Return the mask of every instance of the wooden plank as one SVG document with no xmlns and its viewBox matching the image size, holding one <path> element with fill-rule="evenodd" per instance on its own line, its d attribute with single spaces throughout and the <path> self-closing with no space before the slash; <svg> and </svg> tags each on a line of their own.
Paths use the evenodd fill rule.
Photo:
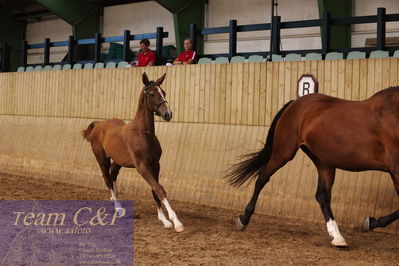
<svg viewBox="0 0 399 266">
<path fill-rule="evenodd" d="M 180 113 L 182 114 L 181 121 L 188 121 L 188 114 L 187 112 L 189 103 L 188 98 L 189 100 L 189 95 L 185 95 L 191 92 L 187 89 L 190 85 L 190 73 L 189 68 L 187 68 L 183 66 L 178 66 L 181 73 L 181 83 L 180 81 L 181 86 L 179 90 L 180 92 L 179 98 L 180 104 Z"/>
<path fill-rule="evenodd" d="M 267 108 L 271 108 L 270 103 L 269 105 L 269 100 L 271 100 L 271 95 L 266 94 L 269 91 L 267 87 L 267 75 L 268 77 L 267 68 L 269 64 L 268 65 L 265 61 L 265 63 L 259 63 L 260 67 L 260 84 L 259 99 L 260 97 L 259 104 L 259 124 L 257 125 L 261 125 L 266 126 L 266 124 L 269 118 L 268 117 Z"/>
<path fill-rule="evenodd" d="M 390 63 L 390 85 L 388 86 L 397 86 L 399 85 L 398 80 L 398 66 L 399 58 L 391 58 Z"/>
<path fill-rule="evenodd" d="M 344 99 L 351 100 L 352 98 L 352 89 L 353 89 L 352 85 L 353 81 L 352 82 L 353 70 L 353 60 L 346 60 L 348 61 L 341 60 L 343 61 L 345 65 L 344 78 Z"/>
<path fill-rule="evenodd" d="M 368 70 L 367 81 L 367 89 L 366 98 L 367 98 L 371 97 L 374 93 L 375 87 L 375 59 L 367 59 Z"/>
<path fill-rule="evenodd" d="M 324 63 L 325 70 L 323 86 L 324 86 L 324 94 L 328 95 L 332 95 L 331 91 L 332 83 L 332 60 L 325 60 Z"/>
<path fill-rule="evenodd" d="M 261 96 L 261 67 L 261 63 L 250 63 L 254 65 L 252 67 L 250 64 L 250 68 L 253 68 L 253 78 L 252 76 L 254 90 L 253 91 L 253 106 L 252 111 L 253 109 L 252 121 L 249 121 L 251 125 L 260 125 L 260 108 L 262 108 L 262 106 L 260 106 Z"/>
<path fill-rule="evenodd" d="M 271 106 L 272 106 L 271 113 L 271 121 L 277 112 L 279 107 L 279 94 L 280 96 L 279 89 L 279 63 L 277 62 L 273 62 L 271 63 L 272 67 L 272 78 L 271 76 L 272 82 L 272 96 L 271 94 L 272 99 Z"/>
<path fill-rule="evenodd" d="M 221 64 L 212 64 L 211 69 L 212 73 L 214 70 L 214 85 L 212 89 L 215 90 L 214 109 L 212 122 L 215 123 L 222 123 L 222 117 L 224 117 L 224 114 L 221 114 L 222 110 L 224 110 L 224 105 L 222 105 L 222 99 L 224 96 L 224 94 L 222 94 L 221 87 Z"/>
<path fill-rule="evenodd" d="M 189 121 L 197 122 L 201 122 L 200 116 L 203 116 L 202 107 L 203 109 L 203 99 L 201 99 L 202 93 L 200 92 L 204 89 L 202 88 L 201 87 L 201 81 L 199 80 L 203 80 L 204 76 L 204 65 L 200 65 L 200 67 L 195 67 L 192 65 L 188 66 L 191 70 L 192 75 L 194 70 L 195 70 L 194 75 L 189 78 L 195 82 L 191 82 L 192 86 L 193 93 L 194 92 L 190 98 L 190 107 L 194 109 L 193 110 L 188 111 L 192 113 L 192 115 Z"/>
<path fill-rule="evenodd" d="M 259 86 L 259 83 L 255 84 L 255 63 L 249 63 L 244 65 L 244 66 L 248 66 L 248 71 L 247 78 L 243 77 L 246 81 L 245 83 L 243 79 L 243 86 L 248 86 L 248 103 L 247 101 L 248 106 L 247 108 L 243 108 L 242 112 L 246 112 L 245 110 L 249 110 L 247 111 L 246 121 L 246 125 L 256 125 L 257 123 L 258 122 L 254 123 L 255 119 L 257 120 L 258 114 L 255 114 L 255 109 L 258 109 L 257 105 L 258 99 L 254 99 L 258 93 L 256 87 Z"/>
<path fill-rule="evenodd" d="M 376 58 L 374 62 L 375 66 L 374 71 L 375 69 L 374 84 L 374 90 L 372 94 L 374 95 L 377 92 L 383 89 L 383 59 L 381 58 Z"/>
<path fill-rule="evenodd" d="M 290 90 L 290 99 L 294 100 L 297 99 L 297 91 L 298 73 L 298 62 L 296 61 L 292 61 L 294 62 L 290 62 L 291 68 L 290 73 L 291 71 L 291 78 L 289 86 Z"/>
<path fill-rule="evenodd" d="M 231 90 L 230 105 L 228 109 L 226 110 L 230 110 L 229 114 L 230 118 L 230 120 L 229 120 L 231 124 L 238 124 L 239 118 L 237 117 L 242 115 L 238 113 L 238 106 L 241 102 L 242 98 L 241 98 L 239 93 L 241 85 L 238 84 L 239 80 L 238 64 L 230 64 L 232 73 L 231 71 L 231 87 L 230 85 Z"/>
<path fill-rule="evenodd" d="M 391 68 L 390 60 L 391 62 L 390 58 L 383 58 L 382 60 L 381 58 L 382 64 L 382 82 L 381 86 L 379 90 L 381 90 L 390 87 L 390 66 Z"/>
<path fill-rule="evenodd" d="M 227 123 L 226 115 L 227 109 L 227 103 L 228 99 L 227 94 L 227 76 L 228 78 L 227 71 L 227 64 L 218 64 L 217 69 L 220 68 L 220 84 L 219 82 L 221 96 L 220 99 L 221 100 L 219 104 L 220 108 L 220 109 L 219 123 L 223 123 L 221 124 Z M 231 74 L 230 77 L 231 79 Z"/>
<path fill-rule="evenodd" d="M 291 97 L 292 93 L 291 82 L 292 71 L 291 66 L 292 66 L 292 62 L 285 62 L 284 67 L 283 74 L 284 72 L 284 85 L 282 89 L 284 90 L 284 94 L 283 105 L 292 99 L 296 99 Z"/>
<path fill-rule="evenodd" d="M 265 125 L 269 127 L 271 124 L 273 117 L 273 108 L 272 104 L 273 100 L 273 63 L 271 62 L 267 62 L 266 65 L 267 69 L 265 70 L 267 71 L 266 76 L 267 76 L 266 81 L 266 107 L 265 105 L 266 110 L 266 114 Z"/>
<path fill-rule="evenodd" d="M 208 94 L 209 102 L 208 107 L 205 111 L 207 112 L 207 116 L 206 118 L 209 123 L 217 123 L 217 106 L 219 102 L 220 92 L 219 88 L 216 84 L 216 68 L 215 64 L 208 64 L 207 67 L 207 72 L 210 76 L 209 81 L 207 84 L 206 92 L 208 92 Z"/>
<path fill-rule="evenodd" d="M 352 88 L 352 92 L 351 99 L 356 101 L 360 100 L 360 60 L 358 59 L 354 60 L 351 61 L 353 61 L 352 66 L 352 85 L 351 83 Z"/>
<path fill-rule="evenodd" d="M 214 97 L 213 95 L 214 91 L 214 87 L 211 87 L 210 82 L 211 84 L 211 77 L 212 75 L 210 71 L 212 65 L 208 64 L 203 64 L 205 65 L 204 74 L 206 76 L 202 77 L 204 84 L 202 85 L 203 89 L 202 94 L 204 99 L 202 105 L 203 111 L 202 109 L 203 114 L 203 118 L 202 122 L 208 123 L 212 123 L 211 113 L 213 109 L 213 104 Z"/>
<path fill-rule="evenodd" d="M 241 91 L 241 101 L 237 102 L 237 114 L 239 118 L 237 123 L 243 125 L 248 125 L 252 119 L 253 113 L 253 76 L 253 69 L 252 72 L 252 81 L 250 86 L 250 76 L 249 63 L 247 64 L 236 64 L 242 67 L 238 71 L 240 72 L 237 74 L 241 76 L 241 83 L 237 84 L 240 85 L 237 91 Z"/>
<path fill-rule="evenodd" d="M 285 62 L 279 62 L 278 65 L 278 102 L 276 114 L 277 113 L 279 109 L 284 105 L 286 101 L 285 100 Z"/>
<path fill-rule="evenodd" d="M 232 79 L 234 78 L 232 66 L 235 64 L 226 64 L 226 70 L 225 89 L 226 100 L 225 105 L 225 120 L 224 118 L 225 123 L 233 124 L 232 115 L 232 90 L 233 92 L 232 83 Z"/>
<path fill-rule="evenodd" d="M 342 99 L 345 98 L 345 91 L 344 93 L 345 87 L 344 88 L 345 84 L 345 61 L 343 60 L 338 60 L 338 79 L 337 88 L 338 92 L 337 97 Z"/>
<path fill-rule="evenodd" d="M 325 61 L 319 60 L 317 62 L 317 75 L 318 85 L 319 83 L 318 89 L 319 93 L 325 94 L 324 89 L 325 91 L 324 82 L 325 76 L 324 78 L 325 72 Z"/>
</svg>

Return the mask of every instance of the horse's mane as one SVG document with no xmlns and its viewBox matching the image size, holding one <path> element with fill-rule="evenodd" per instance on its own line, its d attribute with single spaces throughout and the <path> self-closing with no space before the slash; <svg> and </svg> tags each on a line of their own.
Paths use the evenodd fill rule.
<svg viewBox="0 0 399 266">
<path fill-rule="evenodd" d="M 391 95 L 391 94 L 395 93 L 399 93 L 399 86 L 395 86 L 393 87 L 389 87 L 377 92 L 377 93 L 374 94 L 374 96 L 380 95 L 383 96 L 383 94 Z"/>
</svg>

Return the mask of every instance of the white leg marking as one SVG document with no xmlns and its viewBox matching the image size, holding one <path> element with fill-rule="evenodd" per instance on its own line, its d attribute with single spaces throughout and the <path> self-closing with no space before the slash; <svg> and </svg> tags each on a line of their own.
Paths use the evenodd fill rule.
<svg viewBox="0 0 399 266">
<path fill-rule="evenodd" d="M 168 220 L 164 214 L 163 210 L 161 209 L 163 208 L 157 208 L 158 218 L 163 224 L 165 228 L 171 228 L 173 227 L 173 223 L 172 223 Z"/>
<path fill-rule="evenodd" d="M 169 221 L 170 219 L 173 223 L 177 232 L 181 232 L 184 231 L 184 227 L 182 223 L 178 219 L 176 214 L 171 207 L 167 199 L 165 198 L 162 202 L 166 208 L 169 216 Z"/>
<path fill-rule="evenodd" d="M 110 189 L 111 195 L 110 201 L 111 200 L 112 200 L 114 204 L 115 209 L 118 213 L 119 214 L 120 214 L 122 207 L 122 206 L 118 200 L 116 194 L 117 196 L 116 183 L 117 182 L 113 182 L 113 189 Z"/>
<path fill-rule="evenodd" d="M 337 225 L 335 221 L 330 219 L 327 223 L 327 230 L 330 236 L 333 238 L 332 243 L 335 246 L 339 246 L 344 247 L 348 246 L 348 245 L 345 240 L 342 236 Z"/>
</svg>

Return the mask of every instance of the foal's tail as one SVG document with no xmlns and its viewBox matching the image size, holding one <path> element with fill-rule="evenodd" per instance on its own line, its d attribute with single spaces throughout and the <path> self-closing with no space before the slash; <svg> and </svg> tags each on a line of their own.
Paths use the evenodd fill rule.
<svg viewBox="0 0 399 266">
<path fill-rule="evenodd" d="M 91 141 L 90 140 L 89 138 L 92 131 L 95 126 L 99 121 L 95 121 L 91 122 L 88 126 L 87 129 L 83 130 L 82 129 L 82 134 L 83 138 L 87 140 L 87 141 Z"/>
<path fill-rule="evenodd" d="M 281 108 L 274 118 L 270 127 L 268 133 L 265 144 L 262 150 L 252 153 L 240 156 L 239 158 L 245 158 L 247 159 L 232 166 L 228 171 L 225 177 L 229 179 L 231 185 L 238 187 L 242 185 L 247 181 L 251 182 L 256 176 L 259 176 L 270 159 L 272 154 L 272 148 L 274 136 L 275 128 L 278 121 L 282 114 L 285 110 L 293 101 L 289 101 Z"/>
</svg>

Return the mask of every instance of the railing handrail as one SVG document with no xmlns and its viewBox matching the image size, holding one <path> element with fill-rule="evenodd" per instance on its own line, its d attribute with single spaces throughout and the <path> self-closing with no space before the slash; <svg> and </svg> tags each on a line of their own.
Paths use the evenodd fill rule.
<svg viewBox="0 0 399 266">
<path fill-rule="evenodd" d="M 278 45 L 274 45 L 274 49 L 270 51 L 259 51 L 243 53 L 238 53 L 236 49 L 237 44 L 229 43 L 229 53 L 213 54 L 202 55 L 213 58 L 221 55 L 231 57 L 238 55 L 248 55 L 255 54 L 265 56 L 269 56 L 271 52 L 274 54 L 285 54 L 295 52 L 302 54 L 309 52 L 321 52 L 323 57 L 325 56 L 327 52 L 333 52 L 335 51 L 347 53 L 351 51 L 364 51 L 368 53 L 373 50 L 379 49 L 388 51 L 392 54 L 395 49 L 399 49 L 399 46 L 391 47 L 385 47 L 386 31 L 385 26 L 386 22 L 399 21 L 399 13 L 389 14 L 385 14 L 386 8 L 377 8 L 377 15 L 351 17 L 331 18 L 329 13 L 324 13 L 323 18 L 310 20 L 277 22 L 278 25 L 274 25 L 272 29 L 272 23 L 253 24 L 243 25 L 236 25 L 236 20 L 230 20 L 230 26 L 199 29 L 198 30 L 195 24 L 190 25 L 190 37 L 194 39 L 194 44 L 196 44 L 196 35 L 207 35 L 228 33 L 231 36 L 236 36 L 238 32 L 269 30 L 272 31 L 270 35 L 275 34 L 277 38 L 274 42 L 280 43 L 280 30 L 283 29 L 306 28 L 311 27 L 322 27 L 323 30 L 321 34 L 322 44 L 322 49 L 295 50 L 285 51 L 280 51 Z M 377 23 L 377 42 L 376 47 L 357 47 L 349 48 L 331 49 L 329 43 L 331 31 L 330 30 L 331 26 L 344 25 L 364 24 L 367 23 Z M 279 16 L 275 16 L 276 18 L 280 18 Z"/>
<path fill-rule="evenodd" d="M 73 36 L 69 36 L 69 41 L 63 41 L 51 42 L 49 38 L 45 38 L 43 43 L 34 43 L 29 45 L 27 41 L 23 41 L 22 46 L 22 59 L 21 66 L 27 67 L 27 51 L 30 49 L 44 49 L 44 61 L 42 65 L 47 65 L 51 63 L 49 61 L 49 55 L 50 51 L 49 48 L 54 47 L 59 47 L 68 46 L 68 54 L 74 52 L 73 46 L 76 45 L 92 44 L 95 46 L 94 50 L 94 60 L 90 60 L 93 64 L 101 61 L 100 57 L 101 45 L 102 43 L 123 42 L 123 56 L 122 60 L 127 61 L 128 56 L 128 52 L 130 48 L 129 42 L 133 40 L 150 39 L 156 39 L 156 48 L 157 60 L 161 60 L 162 55 L 162 51 L 163 39 L 169 37 L 169 33 L 163 31 L 163 27 L 157 27 L 157 31 L 155 33 L 151 33 L 135 34 L 131 35 L 129 30 L 125 30 L 123 36 L 119 36 L 101 37 L 101 33 L 96 33 L 94 38 L 91 38 L 75 40 Z M 68 58 L 68 63 L 73 65 L 73 56 L 69 55 Z M 62 63 L 60 62 L 53 62 L 52 64 Z M 38 65 L 36 64 L 29 64 L 32 65 Z"/>
</svg>

